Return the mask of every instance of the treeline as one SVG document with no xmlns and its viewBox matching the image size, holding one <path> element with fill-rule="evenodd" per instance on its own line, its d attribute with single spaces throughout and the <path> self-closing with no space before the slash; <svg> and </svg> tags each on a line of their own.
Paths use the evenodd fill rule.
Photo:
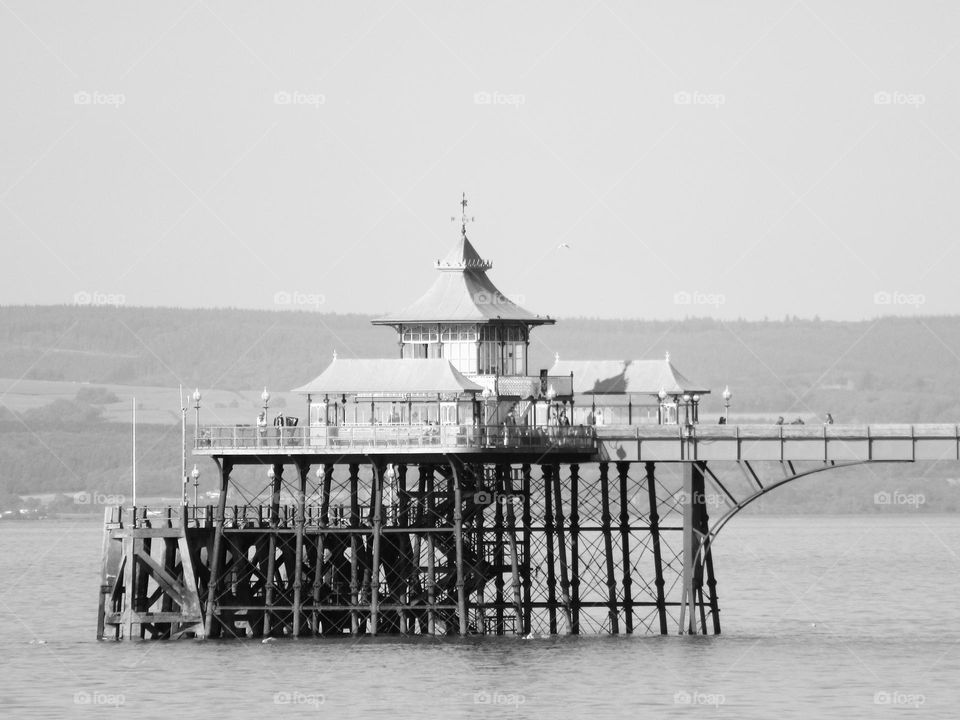
<svg viewBox="0 0 960 720">
<path fill-rule="evenodd" d="M 657 358 L 669 351 L 676 367 L 694 381 L 715 389 L 702 405 L 706 419 L 720 413 L 722 387 L 729 385 L 734 394 L 733 413 L 824 416 L 829 410 L 838 421 L 960 422 L 960 317 L 883 318 L 859 323 L 791 319 L 758 322 L 691 319 L 677 322 L 575 318 L 533 331 L 530 351 L 531 372 L 552 365 L 555 352 L 565 359 Z M 44 306 L 0 308 L 0 377 L 136 385 L 215 387 L 234 390 L 296 387 L 323 371 L 335 350 L 342 357 L 392 357 L 398 350 L 392 329 L 371 326 L 367 316 L 226 309 L 196 310 L 161 308 Z"/>
</svg>

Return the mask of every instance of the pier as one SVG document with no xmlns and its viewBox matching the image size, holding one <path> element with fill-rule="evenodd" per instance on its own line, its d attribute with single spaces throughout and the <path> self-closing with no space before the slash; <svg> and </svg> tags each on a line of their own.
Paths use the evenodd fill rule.
<svg viewBox="0 0 960 720">
<path fill-rule="evenodd" d="M 727 423 L 730 392 L 724 389 L 725 412 L 719 424 L 703 422 L 699 404 L 709 390 L 680 374 L 670 358 L 630 361 L 562 361 L 531 375 L 528 366 L 530 332 L 555 320 L 524 310 L 500 293 L 487 276 L 493 264 L 481 258 L 467 237 L 466 199 L 460 237 L 449 256 L 436 262 L 437 280 L 421 299 L 396 314 L 374 321 L 397 332 L 398 357 L 378 359 L 333 358 L 320 375 L 295 390 L 304 398 L 302 415 L 271 414 L 266 387 L 256 423 L 229 426 L 201 421 L 201 392 L 196 391 L 192 455 L 216 470 L 219 493 L 215 505 L 190 504 L 185 478 L 182 504 L 171 508 L 112 507 L 106 510 L 97 638 L 105 639 L 234 638 L 379 635 L 718 634 L 721 630 L 716 540 L 726 523 L 758 498 L 794 480 L 846 467 L 883 462 L 960 461 L 960 425 L 752 425 Z"/>
</svg>

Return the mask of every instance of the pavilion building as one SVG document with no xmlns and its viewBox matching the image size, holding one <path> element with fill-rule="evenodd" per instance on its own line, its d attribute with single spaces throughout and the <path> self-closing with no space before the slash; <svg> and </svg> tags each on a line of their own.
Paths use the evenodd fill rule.
<svg viewBox="0 0 960 720">
<path fill-rule="evenodd" d="M 392 328 L 397 333 L 398 357 L 394 359 L 364 360 L 336 358 L 320 376 L 295 391 L 307 396 L 311 434 L 315 443 L 380 426 L 395 427 L 399 444 L 409 444 L 409 433 L 438 437 L 438 444 L 491 443 L 490 428 L 517 428 L 515 433 L 524 435 L 552 427 L 587 428 L 591 426 L 696 422 L 699 397 L 710 391 L 686 379 L 668 360 L 604 361 L 556 361 L 553 367 L 532 372 L 528 362 L 531 333 L 538 327 L 556 323 L 552 317 L 531 312 L 500 291 L 487 275 L 494 265 L 479 254 L 467 236 L 466 198 L 459 239 L 446 257 L 435 261 L 436 280 L 418 300 L 401 310 L 373 320 L 373 324 Z"/>
</svg>

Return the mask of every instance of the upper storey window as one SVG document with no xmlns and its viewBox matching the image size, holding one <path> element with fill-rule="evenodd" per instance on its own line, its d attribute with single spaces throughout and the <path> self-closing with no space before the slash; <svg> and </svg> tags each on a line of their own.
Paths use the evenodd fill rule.
<svg viewBox="0 0 960 720">
<path fill-rule="evenodd" d="M 405 343 L 434 343 L 439 342 L 439 337 L 438 326 L 434 324 L 414 324 L 410 325 L 404 325 L 402 331 L 402 341 Z"/>
<path fill-rule="evenodd" d="M 452 342 L 456 341 L 467 342 L 476 342 L 478 339 L 477 325 L 468 324 L 443 324 L 441 327 L 441 340 L 444 342 Z"/>
</svg>

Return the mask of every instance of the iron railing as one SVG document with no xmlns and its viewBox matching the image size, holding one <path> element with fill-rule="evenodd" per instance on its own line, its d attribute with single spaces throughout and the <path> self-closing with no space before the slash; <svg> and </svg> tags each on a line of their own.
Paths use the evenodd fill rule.
<svg viewBox="0 0 960 720">
<path fill-rule="evenodd" d="M 355 450 L 399 448 L 449 449 L 453 451 L 476 449 L 539 449 L 558 448 L 570 450 L 594 450 L 595 444 L 592 428 L 581 426 L 522 427 L 449 425 L 371 425 L 259 428 L 249 425 L 201 427 L 195 442 L 195 449 L 201 451 L 228 450 L 284 450 L 322 453 L 324 448 Z"/>
</svg>

